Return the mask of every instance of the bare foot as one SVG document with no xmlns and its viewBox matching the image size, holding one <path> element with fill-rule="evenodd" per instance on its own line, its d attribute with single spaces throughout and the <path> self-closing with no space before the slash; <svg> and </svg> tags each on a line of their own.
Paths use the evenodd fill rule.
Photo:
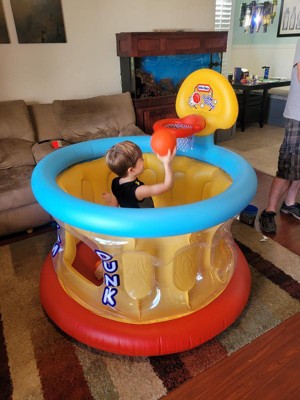
<svg viewBox="0 0 300 400">
<path fill-rule="evenodd" d="M 96 262 L 95 267 L 96 267 L 95 272 L 95 276 L 99 281 L 103 279 L 103 269 L 101 260 L 100 260 Z"/>
</svg>

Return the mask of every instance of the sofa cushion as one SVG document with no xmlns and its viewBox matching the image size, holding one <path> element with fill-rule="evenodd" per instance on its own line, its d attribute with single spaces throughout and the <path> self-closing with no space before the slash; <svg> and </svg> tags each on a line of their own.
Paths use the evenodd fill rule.
<svg viewBox="0 0 300 400">
<path fill-rule="evenodd" d="M 57 140 L 62 139 L 58 129 L 53 112 L 52 104 L 33 104 L 28 106 L 29 112 L 32 117 L 33 125 L 35 129 L 36 133 L 36 141 L 41 142 L 49 140 Z"/>
<path fill-rule="evenodd" d="M 0 236 L 5 236 L 14 233 L 20 232 L 40 226 L 48 223 L 54 219 L 44 210 L 41 207 L 37 202 L 36 202 L 21 206 L 17 208 L 12 208 L 2 212 L 0 212 Z"/>
<path fill-rule="evenodd" d="M 52 141 L 46 141 L 42 143 L 35 143 L 32 148 L 32 152 L 35 160 L 37 164 L 43 157 L 44 157 L 54 151 L 60 150 L 58 149 L 53 148 L 52 144 Z M 64 140 L 60 140 L 62 147 L 66 147 L 66 146 L 70 145 L 70 143 Z"/>
<path fill-rule="evenodd" d="M 18 139 L 2 139 L 0 142 L 0 168 L 1 170 L 14 167 L 25 166 L 32 166 L 36 164 L 32 153 L 32 149 L 33 143 L 26 140 Z"/>
<path fill-rule="evenodd" d="M 0 102 L 0 139 L 13 138 L 17 138 L 35 142 L 35 136 L 33 126 L 32 126 L 26 103 L 22 100 L 17 100 L 13 101 L 6 101 Z"/>
<path fill-rule="evenodd" d="M 13 209 L 36 202 L 30 186 L 32 172 L 34 168 L 33 166 L 23 166 L 19 167 L 1 170 L 0 177 L 0 212 Z"/>
<path fill-rule="evenodd" d="M 121 94 L 101 96 L 86 99 L 66 100 L 55 100 L 53 103 L 53 112 L 62 138 L 72 143 L 99 138 L 121 136 L 127 136 L 129 131 L 131 135 L 140 135 L 144 133 L 135 125 L 135 114 L 130 93 L 121 93 Z"/>
</svg>

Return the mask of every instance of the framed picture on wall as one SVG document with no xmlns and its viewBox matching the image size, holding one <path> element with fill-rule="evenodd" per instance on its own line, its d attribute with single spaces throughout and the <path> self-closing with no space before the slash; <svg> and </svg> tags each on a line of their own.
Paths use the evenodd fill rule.
<svg viewBox="0 0 300 400">
<path fill-rule="evenodd" d="M 66 39 L 61 2 L 61 0 L 11 0 L 11 5 L 17 33 L 18 41 L 20 43 L 65 43 Z"/>
<path fill-rule="evenodd" d="M 277 37 L 300 36 L 300 0 L 282 0 L 281 5 L 279 17 L 279 21 L 278 28 Z"/>
<path fill-rule="evenodd" d="M 5 44 L 10 43 L 10 39 L 8 33 L 5 17 L 4 13 L 2 0 L 0 0 L 0 44 Z"/>
</svg>

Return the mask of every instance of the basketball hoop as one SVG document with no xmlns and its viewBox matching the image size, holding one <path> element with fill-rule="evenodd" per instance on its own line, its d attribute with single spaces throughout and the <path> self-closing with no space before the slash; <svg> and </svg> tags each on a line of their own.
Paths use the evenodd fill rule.
<svg viewBox="0 0 300 400">
<path fill-rule="evenodd" d="M 205 120 L 202 116 L 198 115 L 188 115 L 187 117 L 181 118 L 163 119 L 155 122 L 153 128 L 154 132 L 158 130 L 163 128 L 176 137 L 176 141 L 177 149 L 183 152 L 185 152 L 193 148 L 194 138 L 194 134 L 201 132 L 205 128 L 206 124 Z"/>
</svg>

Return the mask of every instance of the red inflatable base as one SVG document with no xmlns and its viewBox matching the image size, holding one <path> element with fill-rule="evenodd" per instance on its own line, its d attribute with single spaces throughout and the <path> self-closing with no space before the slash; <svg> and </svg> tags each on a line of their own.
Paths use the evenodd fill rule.
<svg viewBox="0 0 300 400">
<path fill-rule="evenodd" d="M 237 263 L 235 272 L 229 284 L 220 296 L 207 306 L 189 315 L 168 321 L 149 324 L 132 324 L 119 322 L 98 316 L 78 304 L 64 291 L 59 282 L 52 263 L 51 254 L 46 258 L 41 274 L 40 285 L 41 302 L 49 317 L 67 334 L 79 341 L 97 349 L 124 355 L 137 356 L 152 356 L 170 354 L 189 350 L 211 339 L 231 325 L 241 313 L 247 303 L 251 287 L 251 278 L 247 262 L 240 249 L 236 245 L 237 257 Z"/>
</svg>

